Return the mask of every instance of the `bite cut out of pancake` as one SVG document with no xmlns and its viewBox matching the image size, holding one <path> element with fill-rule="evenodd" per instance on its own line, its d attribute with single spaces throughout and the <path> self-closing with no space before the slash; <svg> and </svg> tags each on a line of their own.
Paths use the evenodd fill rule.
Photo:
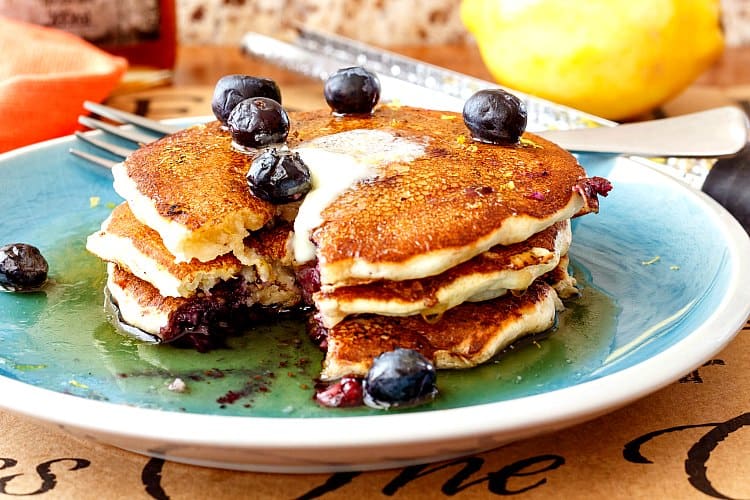
<svg viewBox="0 0 750 500">
<path fill-rule="evenodd" d="M 156 287 L 161 295 L 169 297 L 190 297 L 200 290 L 207 291 L 220 281 L 233 278 L 241 271 L 243 264 L 232 254 L 222 255 L 209 262 L 201 262 L 195 259 L 185 263 L 175 263 L 174 258 L 164 246 L 158 233 L 141 223 L 134 217 L 127 204 L 123 203 L 115 208 L 112 213 L 102 224 L 101 230 L 89 236 L 87 240 L 87 249 L 105 261 L 114 262 L 134 275 Z"/>
</svg>

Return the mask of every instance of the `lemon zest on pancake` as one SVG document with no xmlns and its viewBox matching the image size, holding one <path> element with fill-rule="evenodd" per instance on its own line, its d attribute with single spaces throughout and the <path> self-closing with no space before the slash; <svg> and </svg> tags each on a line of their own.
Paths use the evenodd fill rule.
<svg viewBox="0 0 750 500">
<path fill-rule="evenodd" d="M 658 255 L 647 261 L 642 261 L 641 264 L 645 266 L 652 265 L 660 261 L 661 257 Z"/>
<path fill-rule="evenodd" d="M 542 146 L 529 139 L 522 137 L 520 139 L 520 146 L 525 147 L 542 148 Z"/>
</svg>

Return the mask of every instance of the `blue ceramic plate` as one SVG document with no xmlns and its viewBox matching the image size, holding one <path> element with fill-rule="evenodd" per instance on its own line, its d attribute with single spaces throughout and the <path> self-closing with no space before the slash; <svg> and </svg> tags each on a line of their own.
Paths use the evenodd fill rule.
<svg viewBox="0 0 750 500">
<path fill-rule="evenodd" d="M 337 410 L 319 408 L 311 399 L 314 379 L 320 368 L 321 354 L 307 341 L 301 323 L 291 320 L 257 328 L 231 340 L 228 347 L 204 354 L 168 346 L 147 345 L 118 334 L 106 320 L 102 305 L 104 265 L 85 251 L 84 242 L 120 200 L 111 188 L 111 175 L 67 154 L 75 139 L 65 137 L 0 156 L 0 243 L 25 242 L 38 246 L 50 262 L 50 282 L 43 292 L 23 294 L 0 293 L 0 406 L 57 425 L 73 433 L 146 454 L 196 464 L 267 471 L 304 472 L 390 467 L 476 452 L 543 431 L 557 429 L 607 412 L 668 384 L 707 360 L 730 341 L 750 311 L 750 261 L 750 243 L 740 225 L 711 199 L 633 160 L 593 155 L 579 157 L 589 174 L 608 177 L 615 186 L 599 213 L 575 220 L 572 266 L 582 288 L 582 297 L 569 303 L 553 336 L 537 344 L 521 345 L 478 369 L 439 373 L 440 396 L 433 404 L 410 410 L 386 413 L 365 408 Z M 169 391 L 168 386 L 177 377 L 187 382 L 187 392 Z"/>
</svg>

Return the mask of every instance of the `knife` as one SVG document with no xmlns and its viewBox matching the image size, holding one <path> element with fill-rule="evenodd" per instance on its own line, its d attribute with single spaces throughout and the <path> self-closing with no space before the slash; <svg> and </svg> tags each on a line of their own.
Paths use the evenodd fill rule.
<svg viewBox="0 0 750 500">
<path fill-rule="evenodd" d="M 672 165 L 662 170 L 697 187 L 704 181 L 706 169 L 705 161 L 692 160 L 698 158 L 716 158 L 735 154 L 746 144 L 748 137 L 748 119 L 739 108 L 731 106 L 672 118 L 619 125 L 612 121 L 507 88 L 525 102 L 528 115 L 528 130 L 543 136 L 574 152 L 599 152 L 650 157 L 668 157 Z M 504 88 L 498 84 L 459 73 L 340 36 L 296 26 L 296 37 L 287 42 L 256 33 L 247 33 L 240 44 L 244 52 L 295 72 L 323 81 L 340 68 L 358 65 L 376 73 L 381 83 L 381 99 L 413 106 L 461 112 L 465 100 L 476 91 L 487 88 Z M 672 170 L 674 165 L 680 171 L 676 174 Z"/>
</svg>

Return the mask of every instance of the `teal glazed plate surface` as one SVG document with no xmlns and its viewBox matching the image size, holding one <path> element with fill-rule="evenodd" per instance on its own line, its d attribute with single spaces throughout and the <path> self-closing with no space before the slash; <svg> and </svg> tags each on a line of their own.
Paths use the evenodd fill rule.
<svg viewBox="0 0 750 500">
<path fill-rule="evenodd" d="M 87 148 L 69 137 L 35 145 L 0 156 L 0 245 L 20 241 L 38 246 L 50 263 L 50 281 L 41 293 L 0 293 L 0 407 L 52 424 L 74 434 L 144 454 L 192 464 L 247 470 L 282 472 L 319 472 L 384 468 L 438 460 L 478 452 L 542 432 L 558 429 L 604 414 L 671 383 L 711 357 L 731 340 L 750 312 L 750 242 L 740 225 L 714 201 L 636 160 L 595 155 L 578 157 L 590 175 L 606 176 L 615 186 L 609 197 L 601 199 L 601 213 L 575 220 L 571 262 L 583 294 L 567 304 L 554 334 L 537 342 L 521 342 L 478 369 L 438 373 L 439 397 L 432 404 L 408 410 L 384 412 L 366 408 L 325 410 L 311 400 L 322 356 L 307 339 L 301 319 L 290 318 L 262 325 L 228 341 L 227 347 L 203 354 L 170 346 L 150 345 L 119 335 L 107 320 L 103 306 L 105 265 L 85 251 L 85 236 L 97 230 L 119 199 L 111 186 L 111 174 L 67 154 L 70 147 Z M 179 378 L 186 384 L 186 391 L 170 390 L 170 384 Z"/>
</svg>

